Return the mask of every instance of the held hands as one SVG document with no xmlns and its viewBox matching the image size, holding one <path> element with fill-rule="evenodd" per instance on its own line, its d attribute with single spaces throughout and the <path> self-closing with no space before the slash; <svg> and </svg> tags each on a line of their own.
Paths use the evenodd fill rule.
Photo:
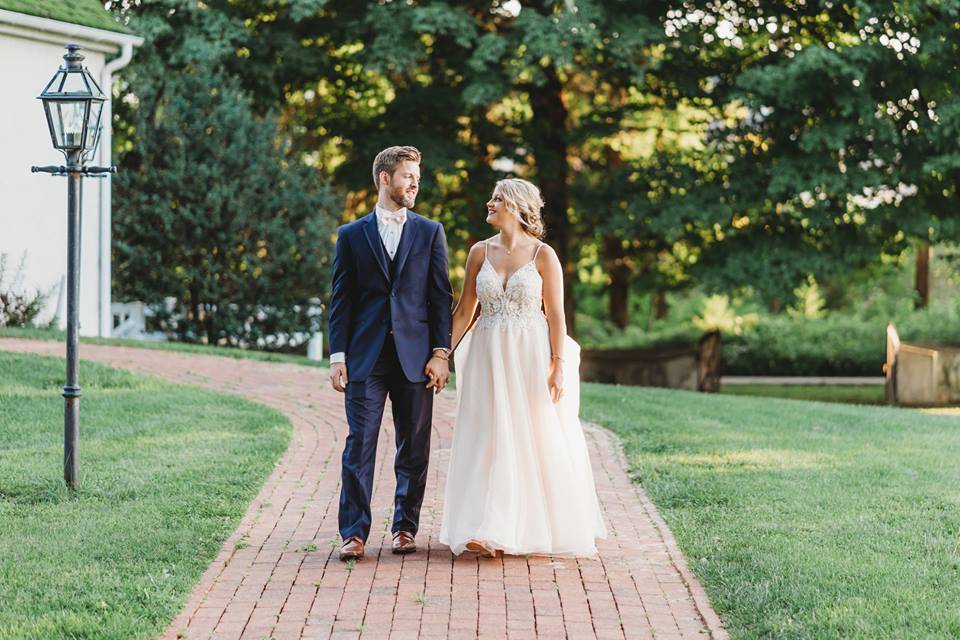
<svg viewBox="0 0 960 640">
<path fill-rule="evenodd" d="M 330 377 L 331 383 L 334 389 L 341 393 L 345 391 L 345 387 L 348 383 L 348 378 L 346 364 L 344 363 L 330 364 Z"/>
<path fill-rule="evenodd" d="M 551 399 L 553 403 L 558 403 L 563 395 L 563 365 L 562 360 L 558 359 L 553 359 L 550 364 L 547 381 Z"/>
<path fill-rule="evenodd" d="M 428 362 L 425 368 L 424 373 L 430 378 L 425 388 L 436 388 L 435 394 L 439 394 L 442 389 L 446 387 L 449 382 L 450 373 L 449 372 L 449 364 L 447 358 L 435 354 Z"/>
<path fill-rule="evenodd" d="M 440 356 L 433 356 L 428 362 L 425 368 L 425 373 L 431 380 L 426 384 L 427 388 L 436 388 L 436 393 L 438 393 L 449 384 L 449 367 L 447 359 Z M 348 378 L 347 369 L 345 363 L 330 364 L 330 380 L 333 388 L 337 391 L 343 393 L 348 382 Z"/>
</svg>

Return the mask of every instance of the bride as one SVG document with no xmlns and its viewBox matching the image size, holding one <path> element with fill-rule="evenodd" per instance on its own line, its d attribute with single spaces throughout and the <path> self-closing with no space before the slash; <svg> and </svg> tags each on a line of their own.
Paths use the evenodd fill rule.
<svg viewBox="0 0 960 640">
<path fill-rule="evenodd" d="M 544 203 L 537 187 L 523 179 L 499 180 L 487 205 L 487 222 L 499 229 L 498 235 L 472 246 L 467 259 L 464 290 L 453 316 L 452 344 L 460 343 L 455 351 L 458 403 L 448 472 L 440 539 L 457 555 L 468 549 L 493 558 L 497 553 L 587 555 L 596 554 L 595 538 L 606 536 L 582 428 L 579 421 L 579 347 L 565 332 L 562 268 L 554 250 L 539 240 L 545 230 L 540 213 Z M 474 327 L 469 327 L 479 302 L 480 315 Z"/>
</svg>

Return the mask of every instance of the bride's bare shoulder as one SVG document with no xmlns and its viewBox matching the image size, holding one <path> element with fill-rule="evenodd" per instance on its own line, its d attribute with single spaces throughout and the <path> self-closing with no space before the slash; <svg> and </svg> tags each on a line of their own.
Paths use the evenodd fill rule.
<svg viewBox="0 0 960 640">
<path fill-rule="evenodd" d="M 486 241 L 478 241 L 471 246 L 469 250 L 469 256 L 471 257 L 475 255 L 475 254 L 484 255 L 486 248 Z"/>
<path fill-rule="evenodd" d="M 559 260 L 555 251 L 550 245 L 543 241 L 536 250 L 535 258 L 539 266 Z"/>
<path fill-rule="evenodd" d="M 480 241 L 472 245 L 469 250 L 467 260 L 467 266 L 478 264 L 484 259 L 485 251 L 484 241 Z"/>
</svg>

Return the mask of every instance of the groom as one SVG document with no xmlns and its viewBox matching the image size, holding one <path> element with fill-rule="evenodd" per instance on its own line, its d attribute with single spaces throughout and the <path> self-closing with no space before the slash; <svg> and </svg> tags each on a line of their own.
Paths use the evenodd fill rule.
<svg viewBox="0 0 960 640">
<path fill-rule="evenodd" d="M 372 519 L 370 506 L 378 437 L 387 396 L 391 401 L 396 437 L 395 475 L 396 483 L 392 529 L 392 552 L 402 554 L 416 551 L 415 537 L 427 478 L 434 388 L 437 394 L 449 381 L 452 291 L 448 275 L 447 245 L 442 225 L 411 212 L 419 187 L 421 154 L 412 146 L 394 146 L 381 151 L 373 162 L 373 177 L 379 196 L 375 211 L 339 229 L 333 265 L 332 296 L 329 310 L 330 376 L 334 390 L 345 393 L 345 408 L 349 429 L 342 457 L 342 486 L 339 507 L 339 531 L 343 541 L 339 554 L 341 560 L 362 558 Z"/>
</svg>

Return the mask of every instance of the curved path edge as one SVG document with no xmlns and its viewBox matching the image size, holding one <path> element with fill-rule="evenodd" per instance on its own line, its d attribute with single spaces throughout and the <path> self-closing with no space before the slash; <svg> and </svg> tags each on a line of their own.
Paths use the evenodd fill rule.
<svg viewBox="0 0 960 640">
<path fill-rule="evenodd" d="M 632 485 L 638 501 L 656 527 L 674 566 L 685 582 L 691 597 L 706 626 L 711 638 L 726 639 L 728 635 L 720 618 L 714 610 L 705 591 L 694 572 L 690 569 L 683 554 L 670 529 L 655 506 L 639 483 L 633 482 Z M 627 471 L 629 466 L 621 440 L 610 430 L 595 423 L 584 422 L 585 428 L 593 431 L 608 441 L 607 446 L 616 458 L 621 469 Z"/>
</svg>

